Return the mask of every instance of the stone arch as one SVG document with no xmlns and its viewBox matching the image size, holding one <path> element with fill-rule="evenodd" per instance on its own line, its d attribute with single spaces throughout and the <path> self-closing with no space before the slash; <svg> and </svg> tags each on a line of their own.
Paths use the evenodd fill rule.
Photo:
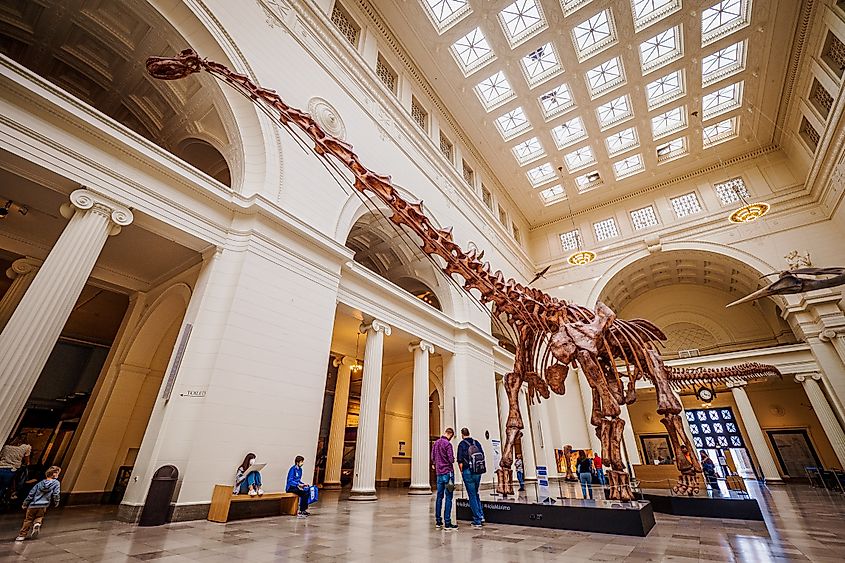
<svg viewBox="0 0 845 563">
<path fill-rule="evenodd" d="M 347 198 L 339 214 L 335 229 L 335 240 L 341 243 L 347 239 L 353 227 L 360 218 L 377 209 L 390 216 L 392 212 L 386 204 L 374 197 L 369 197 L 366 205 L 361 199 L 360 195 L 352 192 Z M 417 202 L 422 200 L 404 187 L 393 185 L 402 198 L 410 202 Z M 436 228 L 443 228 L 437 218 L 430 214 L 424 204 L 423 209 L 432 225 Z"/>
<path fill-rule="evenodd" d="M 177 156 L 210 176 L 224 185 L 231 187 L 231 170 L 223 154 L 208 141 L 195 137 L 187 137 L 174 147 L 172 152 Z"/>
</svg>

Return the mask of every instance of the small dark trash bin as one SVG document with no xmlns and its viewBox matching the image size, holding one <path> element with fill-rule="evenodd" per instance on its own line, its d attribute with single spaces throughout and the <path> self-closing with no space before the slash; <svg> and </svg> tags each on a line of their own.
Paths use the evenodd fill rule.
<svg viewBox="0 0 845 563">
<path fill-rule="evenodd" d="M 178 477 L 178 469 L 170 464 L 158 469 L 154 474 L 139 521 L 139 526 L 156 526 L 164 524 L 168 521 L 171 500 L 175 489 Z"/>
</svg>

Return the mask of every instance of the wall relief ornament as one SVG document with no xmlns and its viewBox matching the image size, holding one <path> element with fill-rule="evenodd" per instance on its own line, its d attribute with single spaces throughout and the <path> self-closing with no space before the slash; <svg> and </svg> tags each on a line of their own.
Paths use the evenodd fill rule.
<svg viewBox="0 0 845 563">
<path fill-rule="evenodd" d="M 797 250 L 793 250 L 784 256 L 790 270 L 801 268 L 810 267 L 812 266 L 810 258 L 809 252 L 802 254 Z"/>
<path fill-rule="evenodd" d="M 340 140 L 345 140 L 346 136 L 346 128 L 344 123 L 337 110 L 326 100 L 320 97 L 312 97 L 308 102 L 308 110 L 312 117 L 324 130 Z"/>
</svg>

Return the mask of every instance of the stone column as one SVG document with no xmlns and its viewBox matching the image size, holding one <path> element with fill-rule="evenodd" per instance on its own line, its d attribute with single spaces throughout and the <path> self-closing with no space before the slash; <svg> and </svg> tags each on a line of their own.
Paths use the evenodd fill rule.
<svg viewBox="0 0 845 563">
<path fill-rule="evenodd" d="M 134 217 L 129 209 L 85 189 L 78 189 L 70 195 L 70 204 L 62 205 L 61 214 L 70 220 L 0 335 L 0 356 L 3 360 L 0 370 L 0 439 L 6 440 L 38 378 L 109 236 L 117 234 L 122 226 L 130 225 Z"/>
<path fill-rule="evenodd" d="M 429 354 L 434 352 L 434 344 L 424 341 L 409 345 L 409 350 L 413 352 L 414 361 L 412 407 L 412 440 L 411 481 L 409 494 L 431 494 L 431 489 L 429 475 L 429 425 L 430 421 L 429 412 Z"/>
<path fill-rule="evenodd" d="M 622 405 L 620 417 L 626 422 L 623 431 L 623 439 L 627 455 L 628 461 L 631 466 L 641 464 L 641 460 L 639 454 L 636 437 L 633 429 L 633 425 L 627 405 Z"/>
<path fill-rule="evenodd" d="M 340 481 L 344 448 L 348 403 L 351 375 L 351 366 L 355 364 L 355 359 L 344 356 L 341 360 L 335 359 L 334 364 L 338 367 L 338 371 L 334 397 L 326 463 L 326 473 L 323 488 L 328 490 L 341 489 Z"/>
<path fill-rule="evenodd" d="M 830 442 L 836 456 L 841 466 L 845 469 L 845 433 L 830 405 L 824 392 L 819 383 L 822 376 L 818 373 L 795 375 L 795 381 L 802 384 L 812 406 L 813 410 Z"/>
<path fill-rule="evenodd" d="M 0 301 L 0 333 L 4 328 L 32 282 L 43 261 L 28 257 L 16 260 L 6 272 L 7 277 L 13 280 L 13 282 L 5 293 Z"/>
<path fill-rule="evenodd" d="M 524 428 L 521 443 L 522 448 L 525 473 L 525 478 L 536 479 L 536 457 L 534 444 L 532 419 L 530 410 L 528 406 L 526 389 L 522 388 L 519 394 L 519 407 L 522 414 Z"/>
<path fill-rule="evenodd" d="M 727 384 L 731 390 L 741 419 L 746 430 L 751 447 L 756 457 L 762 473 L 767 482 L 781 483 L 782 480 L 775 461 L 769 448 L 766 439 L 755 414 L 752 406 L 745 390 L 745 382 L 736 384 Z"/>
<path fill-rule="evenodd" d="M 504 443 L 506 435 L 506 429 L 507 419 L 509 415 L 509 404 L 507 394 L 504 385 L 503 378 L 497 378 L 496 381 L 497 395 L 500 429 L 500 439 L 502 448 L 504 448 Z"/>
<path fill-rule="evenodd" d="M 587 431 L 591 449 L 604 457 L 601 446 L 601 442 L 596 435 L 596 428 L 590 424 L 593 403 L 592 396 L 592 389 L 579 368 L 576 373 L 570 373 L 569 380 L 577 379 L 577 384 L 581 395 Z M 571 444 L 576 450 L 581 446 L 578 444 Z M 578 375 L 574 379 L 573 375 Z"/>
<path fill-rule="evenodd" d="M 359 419 L 357 435 L 353 482 L 350 500 L 360 500 L 367 501 L 376 500 L 375 481 L 380 413 L 380 404 L 384 337 L 391 335 L 391 326 L 375 319 L 371 324 L 361 326 L 361 332 L 366 334 L 366 339 Z"/>
</svg>

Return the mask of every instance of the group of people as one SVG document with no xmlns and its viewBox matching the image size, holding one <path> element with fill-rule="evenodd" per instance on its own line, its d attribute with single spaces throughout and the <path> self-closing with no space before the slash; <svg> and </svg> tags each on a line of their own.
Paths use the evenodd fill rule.
<svg viewBox="0 0 845 563">
<path fill-rule="evenodd" d="M 260 471 L 252 468 L 256 462 L 256 455 L 248 452 L 241 465 L 237 467 L 233 494 L 246 494 L 250 496 L 261 496 L 265 493 L 262 488 L 262 481 Z M 304 519 L 311 515 L 308 510 L 311 492 L 309 484 L 302 482 L 302 468 L 305 458 L 300 455 L 295 457 L 294 463 L 289 470 L 286 479 L 286 492 L 296 494 L 299 498 L 299 504 L 297 518 Z"/>
<path fill-rule="evenodd" d="M 486 462 L 481 444 L 471 436 L 467 428 L 461 428 L 462 441 L 458 444 L 456 457 L 451 441 L 454 436 L 454 430 L 448 427 L 442 436 L 434 442 L 431 453 L 432 465 L 436 473 L 435 528 L 450 531 L 457 530 L 458 526 L 452 520 L 452 507 L 454 487 L 454 466 L 457 461 L 472 513 L 472 528 L 481 528 L 484 524 L 484 515 L 479 493 L 481 477 L 486 471 Z M 444 496 L 446 501 L 445 513 L 443 509 Z"/>
<path fill-rule="evenodd" d="M 602 459 L 597 452 L 591 459 L 584 450 L 579 450 L 578 455 L 578 459 L 576 463 L 578 476 L 581 485 L 583 498 L 594 499 L 592 487 L 594 481 L 604 487 L 606 483 Z"/>
</svg>

